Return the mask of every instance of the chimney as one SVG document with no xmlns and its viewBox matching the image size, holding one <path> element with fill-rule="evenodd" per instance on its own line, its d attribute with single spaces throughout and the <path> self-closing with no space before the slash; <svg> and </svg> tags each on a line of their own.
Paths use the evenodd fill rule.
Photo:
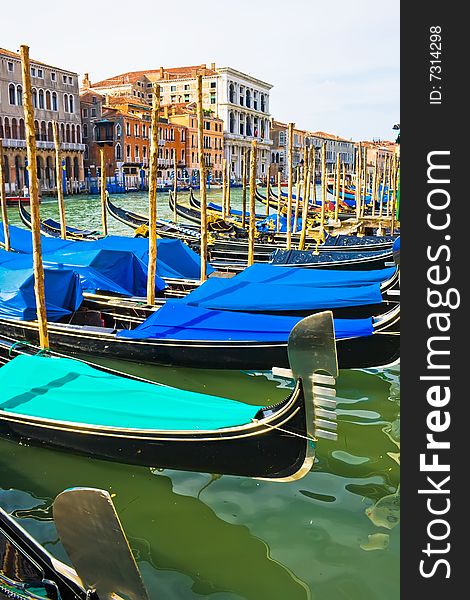
<svg viewBox="0 0 470 600">
<path fill-rule="evenodd" d="M 176 115 L 176 108 L 173 104 L 172 106 L 172 114 L 173 116 Z"/>
<path fill-rule="evenodd" d="M 163 107 L 164 117 L 166 119 L 168 119 L 168 105 L 164 105 Z"/>
<path fill-rule="evenodd" d="M 159 78 L 162 79 L 164 78 L 164 69 L 161 65 L 159 71 Z"/>
<path fill-rule="evenodd" d="M 87 73 L 85 73 L 83 78 L 82 83 L 83 88 L 87 89 L 91 87 L 91 83 L 89 78 L 89 74 Z"/>
<path fill-rule="evenodd" d="M 211 70 L 215 71 L 216 67 L 216 63 L 214 62 L 212 62 L 211 65 Z"/>
</svg>

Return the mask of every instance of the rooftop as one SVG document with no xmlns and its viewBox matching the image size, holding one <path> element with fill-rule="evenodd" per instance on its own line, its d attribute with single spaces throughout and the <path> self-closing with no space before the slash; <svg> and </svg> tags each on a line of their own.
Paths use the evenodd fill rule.
<svg viewBox="0 0 470 600">
<path fill-rule="evenodd" d="M 53 69 L 57 69 L 77 76 L 77 73 L 61 67 L 58 67 L 41 62 L 34 59 L 30 58 L 30 62 L 35 64 Z M 19 61 L 21 60 L 21 56 L 20 56 L 19 52 L 14 52 L 0 47 L 0 56 L 4 56 L 15 59 Z"/>
</svg>

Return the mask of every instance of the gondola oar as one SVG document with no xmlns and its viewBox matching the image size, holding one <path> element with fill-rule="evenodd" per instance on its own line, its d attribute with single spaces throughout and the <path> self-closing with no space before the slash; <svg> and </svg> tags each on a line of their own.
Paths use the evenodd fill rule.
<svg viewBox="0 0 470 600">
<path fill-rule="evenodd" d="M 107 491 L 90 488 L 71 488 L 58 495 L 53 504 L 53 513 L 54 521 L 62 543 L 86 589 L 94 590 L 101 600 L 114 600 L 123 596 L 132 600 L 148 600 L 148 595 L 114 506 L 111 497 Z"/>
</svg>

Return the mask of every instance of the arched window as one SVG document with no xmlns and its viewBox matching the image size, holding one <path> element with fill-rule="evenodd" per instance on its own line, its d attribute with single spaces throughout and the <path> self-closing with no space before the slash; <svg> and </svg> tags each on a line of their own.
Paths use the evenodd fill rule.
<svg viewBox="0 0 470 600">
<path fill-rule="evenodd" d="M 76 125 L 72 124 L 71 129 L 71 142 L 74 143 L 76 142 L 75 133 L 75 126 Z"/>
<path fill-rule="evenodd" d="M 47 90 L 46 93 L 46 108 L 47 110 L 51 110 L 51 94 L 49 90 Z"/>
<path fill-rule="evenodd" d="M 73 164 L 73 171 L 74 179 L 78 180 L 79 178 L 79 164 L 78 157 L 74 157 Z"/>
<path fill-rule="evenodd" d="M 35 134 L 35 138 L 36 140 L 40 140 L 40 134 L 39 123 L 36 119 L 34 122 Z"/>
<path fill-rule="evenodd" d="M 45 105 L 44 100 L 44 92 L 41 88 L 38 93 L 38 106 L 40 109 L 44 109 Z"/>
<path fill-rule="evenodd" d="M 2 119 L 0 116 L 0 139 L 2 139 L 6 136 L 4 136 L 4 132 Z"/>
<path fill-rule="evenodd" d="M 264 120 L 261 120 L 261 138 L 265 139 L 265 124 Z"/>
<path fill-rule="evenodd" d="M 251 106 L 251 93 L 249 89 L 246 90 L 245 99 L 246 103 L 246 107 L 250 108 Z"/>
<path fill-rule="evenodd" d="M 23 103 L 23 89 L 21 85 L 18 85 L 17 88 L 17 104 L 21 106 Z"/>
<path fill-rule="evenodd" d="M 10 84 L 9 87 L 9 101 L 11 105 L 15 105 L 16 103 L 16 90 L 14 84 Z"/>
<path fill-rule="evenodd" d="M 235 132 L 235 118 L 233 112 L 230 112 L 230 132 L 233 133 Z"/>
<path fill-rule="evenodd" d="M 47 140 L 50 142 L 54 141 L 53 140 L 53 127 L 51 122 L 49 122 L 47 128 Z"/>
<path fill-rule="evenodd" d="M 46 130 L 46 124 L 43 120 L 43 122 L 41 122 L 41 134 L 40 138 L 41 140 L 45 140 L 47 139 Z"/>
<path fill-rule="evenodd" d="M 65 130 L 63 122 L 60 126 L 60 141 L 63 142 L 65 141 Z"/>
<path fill-rule="evenodd" d="M 265 107 L 266 109 L 265 102 L 265 98 L 264 94 L 261 94 L 261 100 L 260 98 L 261 104 L 261 111 L 264 112 L 265 112 Z"/>
<path fill-rule="evenodd" d="M 68 103 L 68 94 L 64 94 L 63 97 L 63 102 L 64 110 L 65 112 L 69 112 Z"/>
<path fill-rule="evenodd" d="M 115 149 L 115 153 L 116 159 L 117 161 L 121 161 L 122 155 L 122 151 L 121 144 L 117 143 Z"/>
<path fill-rule="evenodd" d="M 74 112 L 74 99 L 73 95 L 70 95 L 69 98 L 69 112 L 72 113 Z"/>
<path fill-rule="evenodd" d="M 8 117 L 5 117 L 4 124 L 4 133 L 5 139 L 10 139 L 11 137 L 11 132 L 10 125 Z"/>
<path fill-rule="evenodd" d="M 37 108 L 38 105 L 37 100 L 37 91 L 34 87 L 32 90 L 32 103 L 34 108 Z"/>
<path fill-rule="evenodd" d="M 66 126 L 65 132 L 66 130 L 66 142 L 69 143 L 70 143 L 70 126 L 68 123 Z"/>
<path fill-rule="evenodd" d="M 52 95 L 52 109 L 53 111 L 57 111 L 58 109 L 57 97 L 57 93 L 55 92 L 53 92 Z"/>
<path fill-rule="evenodd" d="M 116 126 L 116 136 L 117 138 L 121 138 L 122 130 L 121 126 L 122 125 L 118 124 Z"/>
<path fill-rule="evenodd" d="M 18 190 L 23 188 L 24 180 L 24 169 L 21 158 L 17 155 L 15 158 L 15 179 Z"/>
<path fill-rule="evenodd" d="M 76 129 L 77 143 L 81 143 L 81 130 L 80 125 L 77 125 Z"/>
<path fill-rule="evenodd" d="M 36 160 L 37 166 L 37 176 L 40 181 L 42 178 L 43 162 L 42 157 L 38 156 L 37 156 Z"/>
<path fill-rule="evenodd" d="M 248 136 L 252 136 L 252 130 L 251 119 L 252 118 L 248 117 L 246 119 L 246 135 Z"/>
<path fill-rule="evenodd" d="M 85 122 L 83 125 L 83 136 L 85 139 L 88 138 L 88 126 Z"/>
<path fill-rule="evenodd" d="M 275 157 L 275 153 L 272 153 L 272 155 L 271 162 L 274 163 L 276 162 Z"/>
<path fill-rule="evenodd" d="M 12 132 L 12 138 L 14 139 L 18 139 L 18 128 L 17 121 L 14 117 L 12 120 L 11 128 Z"/>
</svg>

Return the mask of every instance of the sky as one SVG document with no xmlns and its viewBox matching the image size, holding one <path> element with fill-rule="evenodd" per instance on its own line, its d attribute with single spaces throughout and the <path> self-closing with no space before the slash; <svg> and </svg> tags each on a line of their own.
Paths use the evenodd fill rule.
<svg viewBox="0 0 470 600">
<path fill-rule="evenodd" d="M 273 118 L 286 122 L 293 121 L 297 127 L 313 131 L 324 131 L 355 140 L 394 139 L 397 132 L 392 130 L 394 124 L 399 123 L 399 0 L 380 2 L 373 0 L 164 0 L 140 0 L 134 4 L 128 0 L 81 0 L 77 2 L 24 0 L 19 4 L 10 0 L 2 0 L 0 14 L 1 29 L 0 47 L 18 51 L 20 44 L 29 44 L 31 58 L 80 73 L 88 72 L 92 82 L 128 71 L 202 64 L 232 67 L 271 83 L 270 107 Z M 19 9 L 24 16 L 19 21 Z"/>
</svg>

